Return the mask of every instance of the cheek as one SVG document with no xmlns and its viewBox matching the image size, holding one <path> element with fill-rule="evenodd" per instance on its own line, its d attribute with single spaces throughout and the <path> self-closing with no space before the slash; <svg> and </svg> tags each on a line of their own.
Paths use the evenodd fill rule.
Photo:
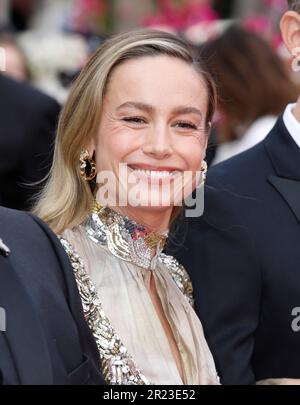
<svg viewBox="0 0 300 405">
<path fill-rule="evenodd" d="M 97 169 L 98 171 L 107 169 L 118 166 L 120 162 L 124 161 L 125 157 L 133 151 L 136 147 L 132 134 L 129 134 L 127 129 L 116 126 L 113 128 L 101 128 L 98 133 L 96 145 L 97 165 Z"/>
<path fill-rule="evenodd" d="M 182 157 L 185 161 L 187 166 L 187 171 L 196 171 L 200 169 L 202 161 L 204 160 L 206 152 L 206 138 L 202 137 L 204 138 L 199 139 L 193 138 L 194 139 L 189 139 L 182 143 L 179 151 Z"/>
</svg>

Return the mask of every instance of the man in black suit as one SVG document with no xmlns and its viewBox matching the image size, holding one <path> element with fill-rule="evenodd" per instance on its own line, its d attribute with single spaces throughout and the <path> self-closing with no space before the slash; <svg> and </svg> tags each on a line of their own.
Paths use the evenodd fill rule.
<svg viewBox="0 0 300 405">
<path fill-rule="evenodd" d="M 18 209 L 29 209 L 32 203 L 30 199 L 40 188 L 29 184 L 43 180 L 51 167 L 56 125 L 59 112 L 59 106 L 54 100 L 28 85 L 24 83 L 18 83 L 0 74 L 0 205 Z"/>
<path fill-rule="evenodd" d="M 253 384 L 258 381 L 273 379 L 273 383 L 299 383 L 300 375 L 300 178 L 300 98 L 297 104 L 289 105 L 265 140 L 253 148 L 211 169 L 206 187 L 205 212 L 203 217 L 190 220 L 187 238 L 181 250 L 170 249 L 186 267 L 192 278 L 197 311 L 203 324 L 205 334 L 223 384 Z M 300 46 L 300 0 L 291 1 L 295 8 L 284 15 L 281 25 L 285 43 L 290 51 Z"/>
<path fill-rule="evenodd" d="M 95 341 L 85 320 L 75 279 L 69 260 L 58 240 L 43 222 L 30 214 L 5 208 L 0 208 L 0 371 L 0 384 L 32 384 L 36 385 L 47 384 L 103 384 L 99 364 L 100 360 Z"/>
</svg>

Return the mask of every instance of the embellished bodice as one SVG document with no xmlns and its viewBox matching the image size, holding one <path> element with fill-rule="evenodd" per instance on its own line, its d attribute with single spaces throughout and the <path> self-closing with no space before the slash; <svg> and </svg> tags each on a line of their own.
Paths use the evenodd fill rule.
<svg viewBox="0 0 300 405">
<path fill-rule="evenodd" d="M 92 213 L 82 225 L 72 230 L 66 230 L 60 239 L 71 261 L 81 298 L 86 319 L 95 338 L 100 354 L 100 365 L 104 377 L 109 384 L 219 384 L 213 360 L 206 343 L 201 324 L 193 309 L 192 285 L 186 270 L 172 257 L 162 253 L 165 235 L 152 234 L 134 222 L 109 209 L 105 208 Z M 153 275 L 160 299 L 180 352 L 184 373 L 184 381 L 180 377 L 166 337 L 151 301 L 146 281 L 150 271 Z"/>
<path fill-rule="evenodd" d="M 134 263 L 143 268 L 152 270 L 155 269 L 157 260 L 165 244 L 167 237 L 168 231 L 162 233 L 154 232 L 146 227 L 127 217 L 122 215 L 108 207 L 103 207 L 96 204 L 92 214 L 87 219 L 84 224 L 87 234 L 91 240 L 98 244 L 106 245 L 111 253 L 115 256 L 123 260 Z"/>
</svg>

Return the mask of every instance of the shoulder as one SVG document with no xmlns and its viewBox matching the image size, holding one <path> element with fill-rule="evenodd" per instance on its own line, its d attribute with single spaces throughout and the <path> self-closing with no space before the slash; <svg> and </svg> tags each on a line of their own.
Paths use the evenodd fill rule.
<svg viewBox="0 0 300 405">
<path fill-rule="evenodd" d="M 229 184 L 235 186 L 239 185 L 251 177 L 253 182 L 253 176 L 263 170 L 270 167 L 270 162 L 263 141 L 250 149 L 214 166 L 209 169 L 206 183 L 212 186 L 223 187 Z"/>
<path fill-rule="evenodd" d="M 30 244 L 37 236 L 44 235 L 48 239 L 55 239 L 55 235 L 43 221 L 34 215 L 28 212 L 2 207 L 0 207 L 0 224 L 1 234 L 5 234 L 9 238 L 11 234 L 15 238 L 22 239 L 24 243 Z"/>
<path fill-rule="evenodd" d="M 26 232 L 28 238 L 32 235 L 30 231 L 33 229 L 38 229 L 37 220 L 34 216 L 24 211 L 20 211 L 4 207 L 0 207 L 0 225 L 1 233 L 18 235 L 22 235 Z"/>
<path fill-rule="evenodd" d="M 14 254 L 12 254 L 12 259 L 16 264 L 22 262 L 27 265 L 31 262 L 45 263 L 43 270 L 45 273 L 47 268 L 51 269 L 48 263 L 55 267 L 50 271 L 61 270 L 70 270 L 68 259 L 56 236 L 44 222 L 37 217 L 27 212 L 19 211 L 6 208 L 0 206 L 0 236 Z M 34 265 L 32 268 L 39 267 Z"/>
<path fill-rule="evenodd" d="M 271 131 L 275 124 L 277 120 L 275 116 L 266 116 L 258 119 L 248 128 L 242 137 L 234 141 L 221 144 L 218 146 L 214 163 L 222 162 L 229 158 L 234 157 L 244 152 L 248 153 L 249 150 L 257 145 L 265 139 L 267 134 Z"/>
<path fill-rule="evenodd" d="M 184 294 L 192 306 L 194 305 L 193 292 L 193 288 L 191 280 L 185 268 L 173 256 L 162 253 L 159 256 L 160 262 L 166 267 L 180 291 Z"/>
<path fill-rule="evenodd" d="M 6 104 L 13 105 L 18 109 L 23 109 L 27 112 L 32 110 L 33 107 L 39 111 L 46 109 L 51 111 L 58 112 L 60 108 L 58 103 L 54 99 L 47 95 L 30 85 L 26 83 L 17 82 L 9 78 L 0 75 L 0 91 L 2 95 L 5 95 L 4 99 Z"/>
<path fill-rule="evenodd" d="M 231 222 L 233 218 L 240 222 L 249 215 L 248 209 L 253 212 L 263 205 L 269 192 L 270 186 L 268 180 L 269 176 L 275 173 L 265 146 L 265 141 L 262 141 L 254 147 L 236 156 L 209 169 L 205 189 L 205 200 L 204 219 L 210 217 L 214 217 L 221 221 L 225 220 L 229 214 Z"/>
<path fill-rule="evenodd" d="M 259 187 L 266 184 L 268 176 L 276 173 L 270 155 L 270 148 L 277 148 L 282 144 L 286 144 L 287 140 L 290 136 L 288 133 L 283 120 L 282 114 L 273 127 L 266 136 L 263 140 L 251 148 L 229 159 L 210 168 L 208 172 L 207 181 L 208 185 L 216 187 L 220 189 L 225 187 L 229 189 L 242 191 L 247 190 L 254 192 Z"/>
</svg>

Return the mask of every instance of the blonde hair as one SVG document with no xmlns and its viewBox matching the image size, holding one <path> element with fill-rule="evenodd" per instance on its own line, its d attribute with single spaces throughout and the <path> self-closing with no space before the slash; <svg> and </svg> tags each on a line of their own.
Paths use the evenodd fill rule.
<svg viewBox="0 0 300 405">
<path fill-rule="evenodd" d="M 68 228 L 72 228 L 82 223 L 90 211 L 92 206 L 94 197 L 89 183 L 84 180 L 80 175 L 79 158 L 81 150 L 86 148 L 90 141 L 95 135 L 99 124 L 102 102 L 111 73 L 116 66 L 128 60 L 146 56 L 167 55 L 181 59 L 194 66 L 206 83 L 209 97 L 206 124 L 210 122 L 215 109 L 216 95 L 214 84 L 208 73 L 203 70 L 198 61 L 194 58 L 192 49 L 181 39 L 174 35 L 162 31 L 143 29 L 116 35 L 105 41 L 93 55 L 75 82 L 67 101 L 61 113 L 58 125 L 53 164 L 45 187 L 39 196 L 32 212 L 41 218 L 58 234 Z"/>
</svg>

